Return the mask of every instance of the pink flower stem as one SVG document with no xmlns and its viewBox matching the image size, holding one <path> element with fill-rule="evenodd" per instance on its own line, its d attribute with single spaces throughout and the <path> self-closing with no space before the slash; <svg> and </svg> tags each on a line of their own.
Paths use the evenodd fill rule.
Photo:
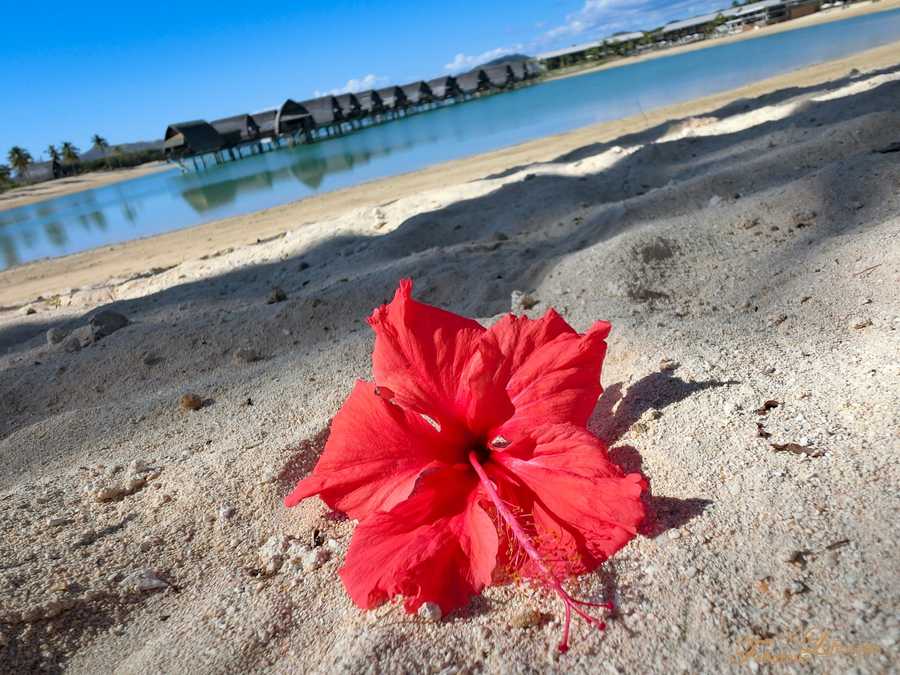
<svg viewBox="0 0 900 675">
<path fill-rule="evenodd" d="M 597 603 L 574 599 L 565 590 L 560 581 L 547 566 L 516 518 L 510 511 L 498 495 L 495 488 L 480 463 L 474 451 L 470 451 L 467 458 L 477 474 L 484 489 L 502 519 L 509 527 L 514 537 L 526 553 L 534 562 L 549 584 L 562 600 L 565 608 L 565 616 L 562 640 L 558 647 L 561 652 L 566 652 L 569 647 L 568 641 L 571 621 L 571 612 L 573 611 L 587 622 L 601 630 L 605 630 L 605 623 L 601 620 L 591 616 L 581 609 L 580 606 L 600 607 L 613 610 L 611 603 Z"/>
</svg>

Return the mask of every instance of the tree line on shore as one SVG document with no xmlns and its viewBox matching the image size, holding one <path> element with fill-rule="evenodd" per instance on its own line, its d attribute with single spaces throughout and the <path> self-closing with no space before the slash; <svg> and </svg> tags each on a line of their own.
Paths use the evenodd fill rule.
<svg viewBox="0 0 900 675">
<path fill-rule="evenodd" d="M 96 149 L 100 156 L 93 159 L 83 160 L 79 150 L 72 142 L 66 141 L 58 145 L 50 144 L 45 151 L 48 158 L 39 175 L 34 175 L 33 169 L 37 164 L 29 151 L 21 146 L 13 146 L 7 153 L 7 164 L 0 164 L 0 190 L 10 189 L 18 185 L 80 174 L 99 170 L 131 167 L 151 161 L 160 161 L 164 159 L 162 148 L 147 148 L 139 150 L 127 150 L 117 145 L 111 147 L 106 139 L 96 133 L 91 139 L 92 149 Z"/>
</svg>

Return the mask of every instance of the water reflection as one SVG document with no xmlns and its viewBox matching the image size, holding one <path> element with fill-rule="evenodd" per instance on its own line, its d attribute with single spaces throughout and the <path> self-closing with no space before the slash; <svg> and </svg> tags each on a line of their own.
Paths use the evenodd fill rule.
<svg viewBox="0 0 900 675">
<path fill-rule="evenodd" d="M 731 88 L 827 59 L 832 59 L 900 39 L 900 11 L 895 10 L 734 43 L 552 82 L 417 115 L 316 144 L 287 148 L 230 162 L 199 173 L 181 174 L 178 169 L 0 212 L 0 266 L 7 267 L 46 256 L 65 254 L 276 206 L 324 191 L 333 190 L 541 137 L 596 122 L 638 114 L 650 108 L 679 102 Z"/>
</svg>

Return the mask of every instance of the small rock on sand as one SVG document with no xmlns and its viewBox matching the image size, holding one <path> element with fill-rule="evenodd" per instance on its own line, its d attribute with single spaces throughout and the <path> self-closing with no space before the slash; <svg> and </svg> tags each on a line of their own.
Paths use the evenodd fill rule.
<svg viewBox="0 0 900 675">
<path fill-rule="evenodd" d="M 868 318 L 860 317 L 856 317 L 851 320 L 849 324 L 851 329 L 859 330 L 863 329 L 872 325 L 872 320 Z"/>
<path fill-rule="evenodd" d="M 542 612 L 534 609 L 527 609 L 516 614 L 510 621 L 510 627 L 523 629 L 539 625 L 545 621 L 546 617 Z"/>
<path fill-rule="evenodd" d="M 200 396 L 193 393 L 189 393 L 182 395 L 179 402 L 181 409 L 195 411 L 201 409 L 203 406 L 203 402 Z"/>
<path fill-rule="evenodd" d="M 424 602 L 419 608 L 417 612 L 418 616 L 427 621 L 432 622 L 439 622 L 442 617 L 442 611 L 440 607 L 437 603 L 429 602 Z"/>
<path fill-rule="evenodd" d="M 665 358 L 660 361 L 659 367 L 661 371 L 666 372 L 671 372 L 675 370 L 680 367 L 680 363 L 674 360 L 669 358 Z"/>
<path fill-rule="evenodd" d="M 110 335 L 115 332 L 128 325 L 129 321 L 125 316 L 117 312 L 110 310 L 102 310 L 91 317 L 89 323 L 93 336 L 94 340 L 99 340 Z"/>
<path fill-rule="evenodd" d="M 531 309 L 540 302 L 535 298 L 529 293 L 517 290 L 513 290 L 511 294 L 511 311 L 519 314 Z"/>
<path fill-rule="evenodd" d="M 69 332 L 61 327 L 53 327 L 48 330 L 46 334 L 48 344 L 52 346 L 61 343 L 69 334 Z"/>
<path fill-rule="evenodd" d="M 258 551 L 258 553 L 263 573 L 267 575 L 274 575 L 280 570 L 286 559 L 291 542 L 289 538 L 283 535 L 273 535 L 268 539 Z"/>
<path fill-rule="evenodd" d="M 251 348 L 241 348 L 234 351 L 233 358 L 236 363 L 249 363 L 261 360 L 261 355 L 255 350 Z"/>
<path fill-rule="evenodd" d="M 266 301 L 267 304 L 273 304 L 285 301 L 287 297 L 286 293 L 279 287 L 275 286 L 277 287 L 273 287 Z"/>
<path fill-rule="evenodd" d="M 145 592 L 164 589 L 170 586 L 168 583 L 159 577 L 158 573 L 154 570 L 150 569 L 143 569 L 132 573 L 125 577 L 120 583 L 120 587 L 126 590 L 141 592 Z"/>
<path fill-rule="evenodd" d="M 73 353 L 77 352 L 81 350 L 81 342 L 75 335 L 71 335 L 58 345 L 62 350 L 68 353 Z"/>
</svg>

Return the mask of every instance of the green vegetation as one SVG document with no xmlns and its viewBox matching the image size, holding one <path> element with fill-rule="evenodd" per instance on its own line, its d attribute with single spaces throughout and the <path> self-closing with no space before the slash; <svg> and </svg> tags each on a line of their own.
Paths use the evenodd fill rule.
<svg viewBox="0 0 900 675">
<path fill-rule="evenodd" d="M 0 191 L 4 191 L 29 182 L 36 182 L 64 176 L 71 176 L 96 171 L 131 167 L 153 161 L 165 161 L 165 156 L 162 148 L 146 148 L 129 152 L 120 146 L 111 147 L 102 136 L 95 134 L 91 140 L 93 146 L 102 152 L 102 156 L 85 161 L 80 157 L 78 148 L 71 142 L 65 141 L 58 145 L 50 144 L 45 151 L 49 161 L 61 163 L 55 176 L 46 164 L 36 164 L 31 154 L 25 149 L 19 146 L 12 147 L 7 154 L 8 165 L 0 165 Z"/>
<path fill-rule="evenodd" d="M 33 159 L 30 153 L 26 150 L 18 146 L 14 146 L 8 153 L 8 160 L 10 164 L 15 170 L 18 178 L 23 178 L 27 176 L 28 167 L 33 163 Z"/>
<path fill-rule="evenodd" d="M 65 162 L 70 163 L 76 163 L 79 159 L 79 152 L 77 147 L 73 143 L 66 141 L 61 144 L 62 157 Z"/>
</svg>

